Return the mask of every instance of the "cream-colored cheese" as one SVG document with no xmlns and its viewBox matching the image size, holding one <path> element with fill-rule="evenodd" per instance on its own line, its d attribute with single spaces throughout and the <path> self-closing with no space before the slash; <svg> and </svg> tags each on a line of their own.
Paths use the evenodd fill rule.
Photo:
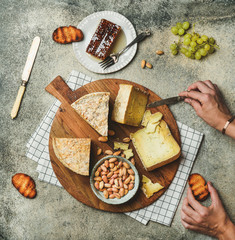
<svg viewBox="0 0 235 240">
<path fill-rule="evenodd" d="M 141 188 L 147 198 L 149 198 L 155 193 L 159 191 L 164 188 L 161 184 L 157 183 L 152 183 L 152 181 L 144 175 L 142 175 L 142 188 Z"/>
<path fill-rule="evenodd" d="M 134 156 L 132 149 L 128 149 L 123 152 L 125 154 L 125 158 L 128 159 L 129 159 Z"/>
<path fill-rule="evenodd" d="M 148 95 L 144 92 L 137 88 L 132 85 L 124 84 L 120 84 L 119 86 L 120 88 L 117 96 L 115 100 L 114 108 L 112 114 L 112 120 L 117 122 L 120 123 L 135 126 L 139 126 L 143 118 L 143 117 L 146 107 L 148 99 Z"/>
<path fill-rule="evenodd" d="M 173 137 L 165 121 L 161 119 L 160 124 L 156 123 L 156 129 L 153 133 L 146 128 L 141 129 L 134 133 L 131 133 L 130 138 L 131 136 L 132 141 L 137 152 L 143 164 L 146 169 L 153 167 L 155 165 L 165 161 L 179 154 L 180 152 L 180 148 L 178 144 Z"/>
<path fill-rule="evenodd" d="M 145 127 L 146 125 L 147 127 L 147 124 L 151 116 L 152 115 L 150 110 L 146 110 L 143 117 L 141 124 L 141 125 Z"/>
<path fill-rule="evenodd" d="M 120 149 L 123 150 L 127 150 L 129 148 L 129 144 L 128 143 L 116 142 L 115 140 L 114 145 L 114 150 Z"/>
</svg>

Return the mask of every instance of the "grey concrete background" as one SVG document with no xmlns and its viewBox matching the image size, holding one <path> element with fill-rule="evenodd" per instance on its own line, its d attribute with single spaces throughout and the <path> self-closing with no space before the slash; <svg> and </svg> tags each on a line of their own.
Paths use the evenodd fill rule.
<svg viewBox="0 0 235 240">
<path fill-rule="evenodd" d="M 0 0 L 0 102 L 1 106 L 0 127 L 0 148 L 1 164 L 0 181 L 1 185 L 0 196 L 1 203 L 0 216 L 0 239 L 137 239 L 212 239 L 184 229 L 180 221 L 180 214 L 181 202 L 171 227 L 167 227 L 151 222 L 145 226 L 123 214 L 106 213 L 88 207 L 77 201 L 64 190 L 37 180 L 36 163 L 25 157 L 26 149 L 26 143 L 54 100 L 44 89 L 46 85 L 58 75 L 66 79 L 71 70 L 78 70 L 96 79 L 104 78 L 105 76 L 92 73 L 79 64 L 73 52 L 71 45 L 59 45 L 52 41 L 51 34 L 57 27 L 67 25 L 77 25 L 83 18 L 96 11 L 109 10 L 117 11 L 127 17 L 133 24 L 138 32 L 150 27 L 153 33 L 152 37 L 140 44 L 134 60 L 124 69 L 106 77 L 122 78 L 139 83 L 151 89 L 162 97 L 174 96 L 196 80 L 213 80 L 221 88 L 231 109 L 235 114 L 235 68 L 234 64 L 235 50 L 234 38 L 235 34 L 235 2 L 231 0 L 220 1 L 206 0 L 193 0 L 169 1 L 165 0 L 151 1 L 114 1 L 102 0 L 98 1 L 74 0 L 30 0 L 14 1 Z M 235 187 L 235 146 L 235 142 L 207 125 L 197 117 L 191 107 L 183 103 L 170 107 L 176 119 L 204 133 L 205 137 L 192 172 L 198 172 L 214 183 L 220 194 L 231 218 L 235 223 L 235 201 L 234 197 Z M 214 37 L 221 49 L 205 60 L 199 62 L 187 59 L 183 56 L 172 57 L 168 46 L 176 39 L 170 32 L 170 26 L 185 20 L 192 22 L 197 22 L 196 31 Z M 41 44 L 37 57 L 17 119 L 11 121 L 10 114 L 21 80 L 21 75 L 33 37 L 37 35 L 41 36 Z M 38 196 L 33 200 L 29 200 L 22 197 L 11 184 L 11 176 L 18 172 L 23 172 L 32 176 L 36 181 Z M 153 64 L 153 69 L 141 70 L 140 65 L 141 59 L 145 59 Z M 165 56 L 156 56 L 155 51 L 159 49 L 165 51 Z"/>
</svg>

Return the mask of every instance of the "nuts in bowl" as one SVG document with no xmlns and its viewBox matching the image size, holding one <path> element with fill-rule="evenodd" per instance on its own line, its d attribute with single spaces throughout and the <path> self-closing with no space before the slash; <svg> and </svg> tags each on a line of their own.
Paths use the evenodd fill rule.
<svg viewBox="0 0 235 240">
<path fill-rule="evenodd" d="M 110 155 L 105 157 L 98 161 L 92 170 L 90 181 L 91 187 L 96 196 L 101 200 L 106 203 L 111 204 L 121 204 L 126 202 L 132 198 L 138 190 L 139 184 L 139 178 L 138 171 L 132 163 L 126 159 L 120 156 Z"/>
</svg>

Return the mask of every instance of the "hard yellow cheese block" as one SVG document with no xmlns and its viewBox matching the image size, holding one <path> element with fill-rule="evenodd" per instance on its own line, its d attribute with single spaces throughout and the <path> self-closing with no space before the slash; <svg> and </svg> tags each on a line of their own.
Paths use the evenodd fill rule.
<svg viewBox="0 0 235 240">
<path fill-rule="evenodd" d="M 159 191 L 164 188 L 161 184 L 157 183 L 152 183 L 152 181 L 144 175 L 142 177 L 142 188 L 141 188 L 147 198 L 149 198 L 155 193 Z"/>
<path fill-rule="evenodd" d="M 151 117 L 148 122 L 146 127 L 141 129 L 134 133 L 131 133 L 130 137 L 131 137 L 134 146 L 144 166 L 147 171 L 151 171 L 162 166 L 167 164 L 177 159 L 180 155 L 181 151 L 180 147 L 176 141 L 173 137 L 165 121 L 163 120 L 158 120 L 155 124 Z"/>
<path fill-rule="evenodd" d="M 142 120 L 146 107 L 148 101 L 148 97 L 147 93 L 144 92 L 137 88 L 132 85 L 124 84 L 120 84 L 119 86 L 120 88 L 117 96 L 115 100 L 114 108 L 112 114 L 112 120 L 116 122 L 133 126 L 139 126 Z"/>
</svg>

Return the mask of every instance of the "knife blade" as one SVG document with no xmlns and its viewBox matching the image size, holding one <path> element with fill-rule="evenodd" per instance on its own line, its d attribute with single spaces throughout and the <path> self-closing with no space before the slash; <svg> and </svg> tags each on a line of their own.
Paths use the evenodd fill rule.
<svg viewBox="0 0 235 240">
<path fill-rule="evenodd" d="M 173 97 L 157 101 L 154 102 L 149 104 L 149 105 L 146 107 L 151 108 L 163 105 L 168 105 L 177 103 L 184 100 L 185 98 L 186 97 L 176 96 L 178 97 Z"/>
<path fill-rule="evenodd" d="M 40 37 L 36 36 L 33 40 L 28 56 L 26 62 L 22 75 L 22 82 L 20 88 L 19 88 L 17 96 L 11 112 L 11 118 L 14 119 L 17 115 L 22 99 L 24 94 L 27 82 L 29 79 L 30 74 L 34 63 L 39 46 L 40 42 Z"/>
</svg>

